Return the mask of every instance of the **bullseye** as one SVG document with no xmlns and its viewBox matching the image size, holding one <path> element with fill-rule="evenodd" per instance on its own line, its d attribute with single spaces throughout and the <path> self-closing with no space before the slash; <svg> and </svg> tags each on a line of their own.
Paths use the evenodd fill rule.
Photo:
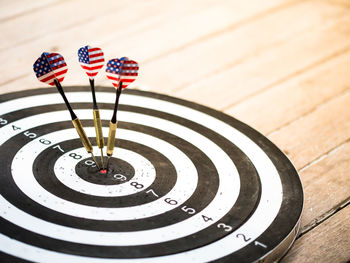
<svg viewBox="0 0 350 263">
<path fill-rule="evenodd" d="M 0 254 L 14 262 L 24 260 L 39 262 L 182 262 L 254 262 L 260 260 L 272 261 L 278 260 L 292 243 L 297 233 L 303 202 L 303 193 L 298 174 L 286 156 L 264 136 L 236 119 L 211 109 L 189 102 L 163 95 L 133 90 L 125 90 L 120 98 L 118 109 L 118 126 L 112 153 L 103 158 L 96 146 L 95 161 L 82 145 L 63 103 L 53 89 L 41 89 L 8 94 L 0 97 L 0 167 L 0 208 L 1 217 Z M 93 146 L 97 145 L 95 129 L 91 114 L 91 96 L 90 87 L 65 87 L 66 95 L 84 127 L 86 134 Z M 115 92 L 109 88 L 96 87 L 96 98 L 99 102 L 99 111 L 102 128 L 101 134 L 108 135 L 110 119 L 115 107 Z M 108 168 L 98 167 L 96 159 L 101 163 L 108 164 Z"/>
</svg>

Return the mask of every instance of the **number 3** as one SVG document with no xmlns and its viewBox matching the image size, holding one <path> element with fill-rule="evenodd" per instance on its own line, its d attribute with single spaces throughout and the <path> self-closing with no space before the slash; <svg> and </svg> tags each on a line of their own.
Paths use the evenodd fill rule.
<svg viewBox="0 0 350 263">
<path fill-rule="evenodd" d="M 228 232 L 232 231 L 232 227 L 227 225 L 223 223 L 220 223 L 216 226 L 219 228 L 223 228 L 224 230 L 224 231 Z"/>
</svg>

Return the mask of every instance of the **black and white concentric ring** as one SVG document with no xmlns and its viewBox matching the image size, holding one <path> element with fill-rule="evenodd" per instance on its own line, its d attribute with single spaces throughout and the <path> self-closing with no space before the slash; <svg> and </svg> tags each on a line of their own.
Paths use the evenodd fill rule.
<svg viewBox="0 0 350 263">
<path fill-rule="evenodd" d="M 39 262 L 55 261 L 84 262 L 130 261 L 145 262 L 205 262 L 214 260 L 248 262 L 263 258 L 276 248 L 297 227 L 302 207 L 302 192 L 299 179 L 294 168 L 283 154 L 264 137 L 245 125 L 225 115 L 195 104 L 156 94 L 137 91 L 127 91 L 121 96 L 116 151 L 112 161 L 128 168 L 128 176 L 116 172 L 115 179 L 124 179 L 115 184 L 111 176 L 108 184 L 98 183 L 99 178 L 88 181 L 91 162 L 88 155 L 81 146 L 58 94 L 51 89 L 42 89 L 2 96 L 0 106 L 0 164 L 3 169 L 0 176 L 1 186 L 0 208 L 1 220 L 0 250 L 9 256 Z M 83 122 L 89 137 L 94 138 L 94 132 L 90 103 L 91 95 L 88 88 L 68 88 L 67 96 L 72 103 L 76 113 Z M 97 94 L 104 127 L 108 127 L 114 101 L 113 89 L 99 88 Z M 108 134 L 108 128 L 104 128 L 104 135 Z"/>
</svg>

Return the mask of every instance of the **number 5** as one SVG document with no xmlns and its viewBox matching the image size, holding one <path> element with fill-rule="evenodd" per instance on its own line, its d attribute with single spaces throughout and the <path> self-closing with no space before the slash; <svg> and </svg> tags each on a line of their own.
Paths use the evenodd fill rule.
<svg viewBox="0 0 350 263">
<path fill-rule="evenodd" d="M 183 206 L 181 209 L 185 212 L 192 215 L 193 214 L 196 212 L 195 209 L 191 208 L 192 207 Z"/>
</svg>

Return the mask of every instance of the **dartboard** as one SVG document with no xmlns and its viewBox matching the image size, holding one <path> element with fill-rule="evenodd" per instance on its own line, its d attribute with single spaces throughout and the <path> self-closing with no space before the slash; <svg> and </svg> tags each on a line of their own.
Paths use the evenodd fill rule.
<svg viewBox="0 0 350 263">
<path fill-rule="evenodd" d="M 42 88 L 7 94 L 0 96 L 0 204 L 1 221 L 0 250 L 1 262 L 85 262 L 268 262 L 279 259 L 290 247 L 297 234 L 303 203 L 303 194 L 300 179 L 294 167 L 285 155 L 263 135 L 238 120 L 215 110 L 181 99 L 149 92 L 134 90 L 124 90 L 120 100 L 115 148 L 107 173 L 102 173 L 85 150 L 70 120 L 70 115 L 55 88 Z M 65 87 L 66 94 L 75 112 L 80 119 L 94 147 L 96 158 L 100 157 L 96 142 L 92 111 L 90 87 Z M 96 94 L 102 120 L 104 136 L 108 135 L 108 124 L 114 107 L 115 93 L 114 88 L 96 87 Z"/>
</svg>

